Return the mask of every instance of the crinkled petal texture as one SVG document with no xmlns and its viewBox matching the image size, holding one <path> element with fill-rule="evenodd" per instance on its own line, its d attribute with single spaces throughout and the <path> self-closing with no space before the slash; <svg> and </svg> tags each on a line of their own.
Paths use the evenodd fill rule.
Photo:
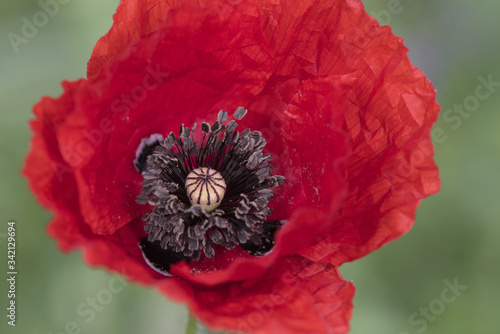
<svg viewBox="0 0 500 334">
<path fill-rule="evenodd" d="M 317 1 L 222 1 L 121 0 L 111 29 L 97 44 L 88 65 L 88 79 L 63 83 L 64 93 L 60 98 L 43 98 L 34 108 L 36 119 L 30 123 L 35 136 L 23 171 L 40 202 L 55 214 L 48 230 L 63 250 L 82 249 L 88 264 L 105 266 L 143 284 L 152 285 L 173 298 L 188 304 L 193 313 L 211 328 L 253 333 L 347 333 L 354 287 L 340 276 L 336 266 L 363 256 L 410 230 L 419 201 L 440 189 L 429 132 L 439 110 L 432 85 L 409 61 L 402 41 L 366 14 L 359 0 Z M 276 174 L 286 176 L 286 183 L 275 191 L 272 220 L 286 220 L 275 236 L 275 248 L 265 256 L 253 257 L 238 247 L 232 250 L 217 249 L 215 258 L 173 265 L 171 271 L 177 278 L 161 276 L 145 263 L 137 243 L 145 234 L 141 217 L 152 208 L 136 203 L 142 177 L 132 164 L 141 139 L 156 133 L 178 132 L 179 126 L 215 120 L 219 109 L 231 111 L 242 105 L 250 110 L 238 127 L 261 131 L 268 142 L 265 150 L 272 154 Z"/>
<path fill-rule="evenodd" d="M 346 333 L 348 329 L 348 322 L 351 316 L 354 287 L 351 282 L 345 282 L 336 268 L 329 264 L 314 263 L 298 255 L 281 257 L 259 281 L 245 281 L 210 287 L 190 285 L 178 280 L 166 280 L 159 284 L 159 289 L 182 301 L 193 298 L 198 302 L 191 309 L 201 320 L 209 324 L 212 329 L 231 329 L 237 333 L 316 333 L 320 334 L 333 333 Z"/>
</svg>

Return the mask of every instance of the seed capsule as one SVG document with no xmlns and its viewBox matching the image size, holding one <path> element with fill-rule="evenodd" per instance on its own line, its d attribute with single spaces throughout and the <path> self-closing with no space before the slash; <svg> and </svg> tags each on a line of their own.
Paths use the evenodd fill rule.
<svg viewBox="0 0 500 334">
<path fill-rule="evenodd" d="M 226 184 L 224 179 L 220 173 L 213 169 L 205 167 L 201 167 L 191 171 L 186 178 L 186 191 L 190 201 L 193 206 L 199 206 L 209 212 L 218 207 L 222 201 L 224 197 L 226 189 Z"/>
</svg>

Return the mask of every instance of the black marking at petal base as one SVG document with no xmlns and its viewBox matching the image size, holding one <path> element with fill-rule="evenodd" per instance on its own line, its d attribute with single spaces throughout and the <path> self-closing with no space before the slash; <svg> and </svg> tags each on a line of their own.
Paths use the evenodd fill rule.
<svg viewBox="0 0 500 334">
<path fill-rule="evenodd" d="M 274 222 L 266 222 L 266 218 L 273 212 L 268 205 L 273 196 L 272 188 L 284 183 L 284 176 L 272 176 L 273 166 L 268 163 L 272 159 L 271 155 L 262 152 L 266 142 L 261 133 L 247 129 L 240 133 L 236 130 L 237 124 L 234 119 L 225 124 L 228 118 L 228 112 L 221 110 L 214 125 L 203 122 L 201 126 L 200 142 L 195 142 L 193 135 L 194 127 L 190 129 L 181 124 L 178 138 L 171 132 L 147 158 L 146 167 L 142 172 L 143 178 L 141 194 L 137 198 L 137 203 L 153 205 L 153 210 L 144 216 L 145 230 L 148 234 L 147 241 L 163 249 L 198 261 L 202 252 L 209 258 L 215 255 L 215 245 L 221 245 L 230 250 L 239 244 L 251 254 L 261 255 L 272 249 L 274 234 L 281 224 Z M 220 204 L 210 211 L 192 202 L 186 190 L 186 179 L 192 171 L 202 167 L 212 169 L 220 173 L 225 181 L 225 193 Z M 236 120 L 243 118 L 247 112 L 245 108 L 239 107 L 233 115 Z"/>
<path fill-rule="evenodd" d="M 153 268 L 155 270 L 165 275 L 169 274 L 171 265 L 179 262 L 183 260 L 189 262 L 190 258 L 185 256 L 181 253 L 177 253 L 169 249 L 163 249 L 158 241 L 152 242 L 148 241 L 146 237 L 140 240 L 139 246 L 145 258 Z"/>
<path fill-rule="evenodd" d="M 137 170 L 142 173 L 146 168 L 147 157 L 153 153 L 155 149 L 160 143 L 164 139 L 162 135 L 158 134 L 154 134 L 149 137 L 142 139 L 140 144 L 136 152 L 136 157 L 134 161 L 134 165 Z"/>
<path fill-rule="evenodd" d="M 263 223 L 264 232 L 259 236 L 261 240 L 256 240 L 256 243 L 252 238 L 246 243 L 241 245 L 242 248 L 250 254 L 256 256 L 260 256 L 264 255 L 270 251 L 274 246 L 274 239 L 276 231 L 282 226 L 282 221 L 267 221 Z"/>
</svg>

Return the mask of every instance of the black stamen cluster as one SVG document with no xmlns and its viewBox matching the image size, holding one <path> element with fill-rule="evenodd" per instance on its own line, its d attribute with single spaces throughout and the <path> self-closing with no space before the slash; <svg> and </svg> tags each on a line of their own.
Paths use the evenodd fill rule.
<svg viewBox="0 0 500 334">
<path fill-rule="evenodd" d="M 201 142 L 195 142 L 193 135 L 196 125 L 191 129 L 181 126 L 178 138 L 171 132 L 148 157 L 143 173 L 142 192 L 137 198 L 137 203 L 154 205 L 153 210 L 144 216 L 145 230 L 148 234 L 147 240 L 158 245 L 163 249 L 197 261 L 203 251 L 208 258 L 214 256 L 216 243 L 232 250 L 237 244 L 253 249 L 256 254 L 267 249 L 269 244 L 269 229 L 273 235 L 277 228 L 277 222 L 264 222 L 272 210 L 267 206 L 273 195 L 271 188 L 284 183 L 284 177 L 271 175 L 274 168 L 269 162 L 273 159 L 270 154 L 261 153 L 266 143 L 261 133 L 247 129 L 241 132 L 235 131 L 237 124 L 235 120 L 227 122 L 228 112 L 221 110 L 214 125 L 203 122 L 201 126 L 202 136 Z M 208 212 L 199 206 L 191 205 L 185 186 L 186 178 L 191 171 L 200 167 L 206 167 L 218 171 L 223 177 L 226 183 L 226 192 L 220 205 L 212 211 Z M 245 116 L 247 109 L 240 107 L 234 112 L 234 118 L 239 121 Z"/>
</svg>

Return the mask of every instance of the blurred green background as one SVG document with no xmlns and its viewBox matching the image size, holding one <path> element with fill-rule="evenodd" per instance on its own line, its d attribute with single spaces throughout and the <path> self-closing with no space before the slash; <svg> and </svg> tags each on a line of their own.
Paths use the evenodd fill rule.
<svg viewBox="0 0 500 334">
<path fill-rule="evenodd" d="M 75 312 L 78 307 L 107 287 L 114 277 L 100 270 L 93 270 L 84 265 L 78 252 L 66 255 L 59 252 L 54 242 L 45 235 L 45 224 L 51 216 L 36 204 L 19 173 L 31 136 L 27 126 L 32 106 L 44 95 L 58 96 L 61 92 L 60 81 L 85 77 L 86 64 L 95 43 L 111 26 L 112 16 L 119 1 L 74 0 L 60 6 L 58 13 L 15 51 L 7 38 L 9 32 L 20 33 L 24 17 L 31 19 L 41 8 L 37 1 L 20 0 L 16 2 L 1 1 L 0 8 L 0 97 L 3 118 L 0 124 L 0 184 L 0 267 L 3 273 L 0 285 L 1 333 L 70 333 L 72 321 L 76 322 L 82 333 L 182 333 L 186 322 L 186 310 L 158 295 L 155 291 L 130 284 L 117 293 L 88 323 Z M 441 117 L 436 127 L 441 131 L 436 147 L 436 160 L 441 170 L 442 188 L 441 193 L 423 201 L 414 228 L 405 236 L 360 260 L 340 267 L 344 277 L 354 281 L 357 288 L 351 334 L 395 334 L 433 333 L 500 334 L 500 264 L 500 203 L 500 87 L 493 87 L 489 97 L 469 107 L 472 111 L 452 122 Z M 465 103 L 473 103 L 480 76 L 500 83 L 500 0 L 469 1 L 465 0 L 364 0 L 367 10 L 383 24 L 389 24 L 395 33 L 404 38 L 414 64 L 423 70 L 435 86 L 443 112 Z M 7 220 L 17 221 L 17 327 L 7 326 L 6 243 Z M 452 302 L 441 296 L 444 288 L 455 281 L 466 287 Z"/>
</svg>

